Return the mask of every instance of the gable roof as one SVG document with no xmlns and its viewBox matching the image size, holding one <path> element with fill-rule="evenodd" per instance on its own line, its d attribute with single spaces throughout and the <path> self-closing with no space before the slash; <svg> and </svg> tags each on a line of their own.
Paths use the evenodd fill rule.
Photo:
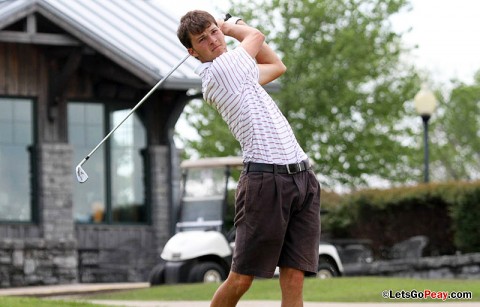
<svg viewBox="0 0 480 307">
<path fill-rule="evenodd" d="M 157 1 L 148 0 L 5 0 L 0 0 L 0 30 L 13 23 L 33 13 L 38 13 L 61 28 L 75 38 L 118 64 L 149 84 L 154 85 L 180 61 L 188 53 L 176 37 L 176 31 L 179 23 L 178 19 Z M 200 88 L 200 78 L 193 72 L 199 62 L 193 58 L 189 58 L 186 62 L 181 65 L 164 84 L 163 88 L 180 89 Z"/>
</svg>

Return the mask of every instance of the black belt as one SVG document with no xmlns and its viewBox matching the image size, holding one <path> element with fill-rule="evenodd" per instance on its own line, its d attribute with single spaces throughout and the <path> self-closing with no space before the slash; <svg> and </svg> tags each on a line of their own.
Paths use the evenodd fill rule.
<svg viewBox="0 0 480 307">
<path fill-rule="evenodd" d="M 251 162 L 245 163 L 244 167 L 244 171 L 248 173 L 249 172 L 263 172 L 283 174 L 293 174 L 304 171 L 310 169 L 309 162 L 306 160 L 299 163 L 285 165 L 269 164 Z"/>
</svg>

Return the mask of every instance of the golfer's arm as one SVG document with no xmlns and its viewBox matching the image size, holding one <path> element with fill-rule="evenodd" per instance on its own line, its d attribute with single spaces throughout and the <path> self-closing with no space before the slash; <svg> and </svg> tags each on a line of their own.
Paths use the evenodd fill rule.
<svg viewBox="0 0 480 307">
<path fill-rule="evenodd" d="M 273 50 L 265 42 L 265 36 L 258 30 L 247 25 L 240 19 L 237 24 L 223 23 L 221 27 L 223 33 L 236 39 L 241 42 L 242 47 L 257 61 L 260 73 L 259 82 L 262 85 L 266 84 L 276 79 L 286 71 L 286 67 Z"/>
<path fill-rule="evenodd" d="M 258 30 L 254 28 L 245 25 L 233 24 L 225 22 L 221 25 L 221 29 L 223 33 L 227 36 L 233 37 L 241 43 L 242 47 L 246 50 L 248 54 L 254 58 L 257 56 L 261 49 L 265 39 L 265 36 Z"/>
<path fill-rule="evenodd" d="M 286 71 L 286 67 L 275 52 L 274 53 L 273 49 L 264 41 L 260 50 L 257 54 L 255 58 L 258 64 L 260 73 L 259 82 L 262 85 L 266 84 L 276 79 L 282 75 Z M 239 20 L 236 24 L 243 25 L 247 25 L 243 20 Z"/>
</svg>

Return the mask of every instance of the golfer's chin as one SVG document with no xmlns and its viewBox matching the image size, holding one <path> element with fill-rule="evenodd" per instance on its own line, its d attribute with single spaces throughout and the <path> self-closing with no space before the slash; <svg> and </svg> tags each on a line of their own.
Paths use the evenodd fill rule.
<svg viewBox="0 0 480 307">
<path fill-rule="evenodd" d="M 199 60 L 203 63 L 207 62 L 211 62 L 215 59 L 220 56 L 228 50 L 225 48 L 220 47 L 213 50 L 212 51 L 208 56 L 198 57 Z"/>
<path fill-rule="evenodd" d="M 221 47 L 218 47 L 212 51 L 212 55 L 213 59 L 214 59 L 223 54 L 227 51 L 226 47 L 225 47 L 219 46 Z"/>
</svg>

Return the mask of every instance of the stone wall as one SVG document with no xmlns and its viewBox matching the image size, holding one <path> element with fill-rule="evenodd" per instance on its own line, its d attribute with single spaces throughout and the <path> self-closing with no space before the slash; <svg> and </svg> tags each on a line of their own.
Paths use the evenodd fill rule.
<svg viewBox="0 0 480 307">
<path fill-rule="evenodd" d="M 170 172 L 170 163 L 169 150 L 167 146 L 152 146 L 148 148 L 148 153 L 151 167 L 150 171 L 151 187 L 151 220 L 155 235 L 155 244 L 159 249 L 159 253 L 169 238 L 171 233 L 172 208 L 170 205 L 171 190 L 170 181 L 172 175 Z"/>
<path fill-rule="evenodd" d="M 480 279 L 480 253 L 473 253 L 471 254 L 431 257 L 397 259 L 385 261 L 375 261 L 371 263 L 359 263 L 344 265 L 345 275 L 350 276 L 389 276 L 415 278 L 440 279 L 442 278 L 449 279 L 453 278 L 468 279 Z"/>
<path fill-rule="evenodd" d="M 12 287 L 34 285 L 68 284 L 77 282 L 77 255 L 76 242 L 71 240 L 65 241 L 38 239 L 4 239 L 0 241 L 0 287 Z"/>
<path fill-rule="evenodd" d="M 14 287 L 36 285 L 65 284 L 80 282 L 131 282 L 146 281 L 151 270 L 159 261 L 162 248 L 170 236 L 172 215 L 170 183 L 171 178 L 178 182 L 179 176 L 175 173 L 170 173 L 170 155 L 168 146 L 153 146 L 148 149 L 148 156 L 150 168 L 148 175 L 152 185 L 148 194 L 151 211 L 151 224 L 139 225 L 75 225 L 73 217 L 73 198 L 74 170 L 72 166 L 73 151 L 70 145 L 62 143 L 43 143 L 36 149 L 38 157 L 37 199 L 38 209 L 37 220 L 33 223 L 21 225 L 0 224 L 0 234 L 8 234 L 0 238 L 0 287 Z"/>
<path fill-rule="evenodd" d="M 4 237 L 0 239 L 0 287 L 9 287 L 35 285 L 64 284 L 78 282 L 78 264 L 77 245 L 74 230 L 72 199 L 73 171 L 71 163 L 72 159 L 72 146 L 62 143 L 46 143 L 40 145 L 37 149 L 39 173 L 37 180 L 39 197 L 37 203 L 38 207 L 37 224 L 31 227 L 39 230 L 36 238 L 29 237 L 19 238 Z M 7 229 L 13 227 L 8 225 L 2 225 Z"/>
<path fill-rule="evenodd" d="M 42 237 L 47 240 L 74 240 L 73 201 L 73 184 L 74 170 L 72 166 L 72 161 L 73 151 L 71 145 L 60 143 L 45 143 L 40 146 L 40 161 L 39 204 L 40 208 L 39 217 L 39 222 L 42 227 Z"/>
<path fill-rule="evenodd" d="M 77 225 L 78 272 L 79 278 L 79 282 L 85 283 L 104 282 L 139 282 L 148 280 L 149 272 L 157 263 L 159 255 L 155 246 L 155 241 L 152 227 L 145 225 Z"/>
</svg>

